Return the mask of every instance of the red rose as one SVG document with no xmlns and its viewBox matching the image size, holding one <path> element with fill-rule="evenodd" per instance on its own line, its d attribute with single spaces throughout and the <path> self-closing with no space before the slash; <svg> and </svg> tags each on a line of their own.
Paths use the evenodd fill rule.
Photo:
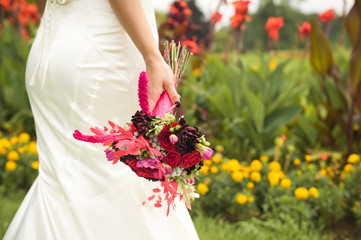
<svg viewBox="0 0 361 240">
<path fill-rule="evenodd" d="M 147 179 L 158 179 L 154 177 L 154 173 L 158 171 L 158 169 L 143 168 L 139 168 L 135 165 L 137 165 L 137 160 L 133 159 L 129 160 L 126 161 L 126 162 L 130 167 L 134 173 L 136 173 L 137 176 L 146 178 Z"/>
<path fill-rule="evenodd" d="M 171 152 L 167 153 L 167 154 L 163 159 L 164 162 L 173 168 L 177 167 L 177 165 L 178 167 L 181 159 L 180 153 L 179 153 L 176 151 L 173 152 Z"/>
<path fill-rule="evenodd" d="M 161 147 L 168 152 L 172 152 L 175 148 L 175 144 L 172 144 L 170 140 L 170 135 L 173 133 L 168 130 L 170 129 L 169 125 L 166 125 L 163 129 L 158 135 L 158 139 Z"/>
<path fill-rule="evenodd" d="M 184 155 L 181 158 L 180 166 L 181 166 L 186 169 L 195 165 L 201 161 L 202 160 L 201 156 L 199 152 L 195 150 L 195 151 L 192 152 Z"/>
</svg>

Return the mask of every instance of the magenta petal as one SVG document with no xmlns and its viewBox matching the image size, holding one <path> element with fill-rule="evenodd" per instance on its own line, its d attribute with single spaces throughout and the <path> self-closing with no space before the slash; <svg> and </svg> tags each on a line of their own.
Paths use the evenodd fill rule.
<svg viewBox="0 0 361 240">
<path fill-rule="evenodd" d="M 158 101 L 155 108 L 154 109 L 152 115 L 155 116 L 159 116 L 161 117 L 170 110 L 173 105 L 173 104 L 167 92 L 163 92 Z M 172 112 L 173 114 L 173 111 Z"/>
</svg>

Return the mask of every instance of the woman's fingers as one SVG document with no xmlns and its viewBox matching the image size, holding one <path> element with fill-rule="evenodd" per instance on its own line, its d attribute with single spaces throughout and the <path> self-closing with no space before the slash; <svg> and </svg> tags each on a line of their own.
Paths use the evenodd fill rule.
<svg viewBox="0 0 361 240">
<path fill-rule="evenodd" d="M 173 81 L 166 81 L 164 84 L 164 88 L 165 90 L 168 94 L 173 104 L 177 103 L 175 102 L 180 102 L 180 96 L 177 92 L 174 84 Z"/>
</svg>

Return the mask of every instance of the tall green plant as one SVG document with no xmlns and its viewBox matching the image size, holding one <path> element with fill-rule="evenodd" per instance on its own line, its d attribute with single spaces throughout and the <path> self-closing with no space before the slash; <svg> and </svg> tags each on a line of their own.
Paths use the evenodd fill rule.
<svg viewBox="0 0 361 240">
<path fill-rule="evenodd" d="M 3 27 L 0 31 L 0 53 L 1 51 L 0 60 L 0 129 L 1 129 L 11 132 L 17 132 L 24 131 L 33 132 L 33 122 L 32 115 L 25 87 L 25 73 L 26 61 L 31 44 L 31 42 L 25 41 L 11 25 L 5 20 Z"/>
<path fill-rule="evenodd" d="M 345 22 L 345 26 L 352 43 L 352 51 L 349 64 L 349 71 L 347 77 L 342 77 L 336 64 L 328 41 L 323 31 L 314 19 L 311 19 L 312 30 L 311 31 L 311 45 L 310 58 L 311 64 L 317 74 L 319 74 L 321 81 L 320 81 L 323 97 L 321 104 L 325 107 L 327 113 L 322 115 L 319 111 L 318 114 L 319 118 L 323 125 L 318 127 L 327 137 L 329 143 L 340 143 L 337 138 L 345 137 L 346 146 L 342 144 L 338 146 L 341 150 L 347 147 L 347 154 L 354 152 L 355 143 L 361 139 L 361 134 L 355 134 L 353 130 L 354 124 L 361 122 L 361 94 L 360 96 L 361 88 L 361 0 L 355 0 L 355 4 L 346 17 Z"/>
</svg>

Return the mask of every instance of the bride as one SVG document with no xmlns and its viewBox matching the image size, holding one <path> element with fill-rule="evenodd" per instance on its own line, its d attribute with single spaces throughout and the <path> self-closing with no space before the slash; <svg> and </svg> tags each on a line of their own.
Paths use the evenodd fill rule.
<svg viewBox="0 0 361 240">
<path fill-rule="evenodd" d="M 91 126 L 101 126 L 106 124 L 107 120 L 112 120 L 122 124 L 127 122 L 138 108 L 137 91 L 137 80 L 140 72 L 146 69 L 150 80 L 149 86 L 150 108 L 153 109 L 163 89 L 167 91 L 173 102 L 180 101 L 172 81 L 172 71 L 164 61 L 158 50 L 157 29 L 151 0 L 38 0 L 38 4 L 43 11 L 43 16 L 29 55 L 26 70 L 26 86 L 35 120 L 40 167 L 38 176 L 22 203 L 6 233 L 4 239 L 8 240 L 21 239 L 31 240 L 72 239 L 80 240 L 143 239 L 171 239 L 188 240 L 199 239 L 187 210 L 183 203 L 177 202 L 176 209 L 166 216 L 166 206 L 159 209 L 150 204 L 142 205 L 142 201 L 151 195 L 151 191 L 157 184 L 138 177 L 127 167 L 122 164 L 113 165 L 107 162 L 100 146 L 88 144 L 73 139 L 72 134 L 75 129 L 84 131 Z"/>
</svg>

